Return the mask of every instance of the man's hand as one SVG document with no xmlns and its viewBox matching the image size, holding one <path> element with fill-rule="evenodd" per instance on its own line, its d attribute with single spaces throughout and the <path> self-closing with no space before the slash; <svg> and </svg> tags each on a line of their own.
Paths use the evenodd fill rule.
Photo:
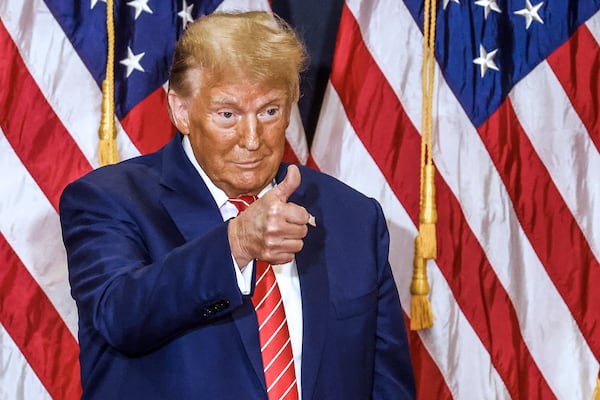
<svg viewBox="0 0 600 400">
<path fill-rule="evenodd" d="M 274 265 L 290 262 L 296 253 L 303 248 L 303 239 L 307 233 L 307 223 L 312 217 L 305 208 L 287 201 L 289 197 L 299 186 L 301 179 L 300 172 L 297 166 L 291 164 L 283 181 L 256 201 L 229 224 L 228 233 L 232 253 L 239 266 L 244 266 L 254 259 L 259 259 Z"/>
</svg>

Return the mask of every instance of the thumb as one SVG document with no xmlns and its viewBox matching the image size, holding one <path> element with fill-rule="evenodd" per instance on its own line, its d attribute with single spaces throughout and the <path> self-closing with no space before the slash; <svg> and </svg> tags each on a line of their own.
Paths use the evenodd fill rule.
<svg viewBox="0 0 600 400">
<path fill-rule="evenodd" d="M 286 202 L 289 197 L 299 186 L 301 181 L 301 177 L 299 169 L 296 165 L 289 165 L 287 171 L 285 178 L 278 184 L 276 188 L 278 197 L 281 201 Z"/>
</svg>

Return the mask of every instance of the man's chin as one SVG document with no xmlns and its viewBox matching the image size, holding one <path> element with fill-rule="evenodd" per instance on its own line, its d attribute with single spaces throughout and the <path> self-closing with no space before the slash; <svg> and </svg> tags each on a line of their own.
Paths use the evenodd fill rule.
<svg viewBox="0 0 600 400">
<path fill-rule="evenodd" d="M 258 176 L 251 174 L 241 174 L 238 179 L 231 185 L 232 189 L 240 195 L 256 195 L 265 187 L 272 181 L 263 175 Z"/>
</svg>

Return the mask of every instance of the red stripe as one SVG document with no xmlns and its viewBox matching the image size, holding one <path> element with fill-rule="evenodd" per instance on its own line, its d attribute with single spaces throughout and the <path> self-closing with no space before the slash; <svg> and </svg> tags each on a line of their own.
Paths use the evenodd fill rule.
<svg viewBox="0 0 600 400">
<path fill-rule="evenodd" d="M 56 210 L 60 195 L 67 184 L 90 170 L 91 166 L 54 112 L 27 69 L 14 43 L 3 25 L 0 21 L 0 88 L 0 124 L 10 144 L 24 165 Z"/>
<path fill-rule="evenodd" d="M 600 107 L 600 87 L 598 65 L 600 61 L 600 47 L 586 26 L 582 25 L 572 37 L 546 59 L 561 83 L 574 108 L 587 130 L 598 152 L 600 152 Z"/>
<path fill-rule="evenodd" d="M 600 291 L 589 289 L 589 282 L 600 282 L 600 265 L 594 257 L 588 243 L 531 143 L 519 123 L 511 103 L 507 100 L 478 130 L 507 189 L 522 227 L 544 267 L 567 305 L 596 358 L 600 360 L 600 340 L 595 330 L 600 323 Z"/>
<path fill-rule="evenodd" d="M 287 140 L 286 139 L 283 157 L 283 161 L 285 162 L 298 164 L 300 163 L 299 159 L 291 146 Z"/>
<path fill-rule="evenodd" d="M 417 398 L 421 400 L 428 400 L 432 399 L 441 400 L 451 400 L 453 397 L 441 374 L 439 369 L 431 357 L 429 353 L 424 347 L 418 332 L 409 330 L 408 334 L 411 350 L 411 360 L 415 375 L 416 385 L 418 389 Z M 406 327 L 410 326 L 410 321 L 407 315 L 404 314 Z"/>
<path fill-rule="evenodd" d="M 468 320 L 490 354 L 494 366 L 504 381 L 513 398 L 550 398 L 554 397 L 545 379 L 537 367 L 522 338 L 515 311 L 505 290 L 495 274 L 477 240 L 468 226 L 458 202 L 447 185 L 438 173 L 436 181 L 438 212 L 439 216 L 438 225 L 438 249 L 437 263 L 448 282 L 456 300 Z M 397 98 L 363 42 L 358 24 L 346 6 L 343 10 L 331 80 L 342 100 L 349 119 L 357 134 L 416 225 L 418 220 L 418 211 L 420 136 L 409 120 Z"/>
<path fill-rule="evenodd" d="M 0 321 L 12 338 L 53 399 L 79 399 L 82 392 L 79 379 L 78 345 L 55 308 L 6 241 L 0 233 L 0 257 L 3 261 L 3 266 L 0 270 Z"/>
<path fill-rule="evenodd" d="M 306 165 L 318 171 L 320 170 L 320 169 L 312 156 L 313 155 L 309 153 Z"/>
<path fill-rule="evenodd" d="M 167 109 L 167 98 L 166 93 L 162 86 L 161 86 L 134 107 L 121 121 L 122 127 L 141 154 L 147 154 L 158 150 L 172 138 L 175 132 L 175 128 L 170 121 Z"/>
</svg>

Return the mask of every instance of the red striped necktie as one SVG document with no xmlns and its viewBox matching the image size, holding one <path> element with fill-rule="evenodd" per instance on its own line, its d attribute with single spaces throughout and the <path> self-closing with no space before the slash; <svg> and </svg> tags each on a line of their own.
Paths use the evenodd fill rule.
<svg viewBox="0 0 600 400">
<path fill-rule="evenodd" d="M 271 265 L 261 260 L 256 260 L 256 283 L 252 301 L 256 312 L 259 328 L 259 334 L 262 358 L 268 396 L 269 400 L 279 399 L 292 400 L 298 400 L 298 394 L 291 343 L 281 294 Z M 256 198 L 255 196 L 240 196 L 240 197 L 228 200 L 237 207 L 240 212 L 244 211 Z"/>
</svg>

